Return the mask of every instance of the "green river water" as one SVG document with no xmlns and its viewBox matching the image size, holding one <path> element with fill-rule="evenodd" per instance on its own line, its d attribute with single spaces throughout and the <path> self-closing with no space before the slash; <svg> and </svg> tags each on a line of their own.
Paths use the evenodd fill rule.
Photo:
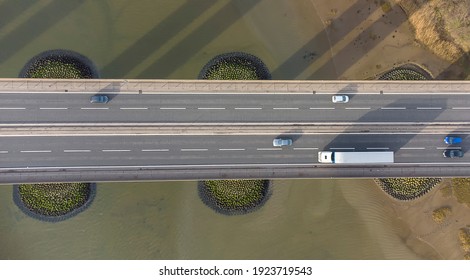
<svg viewBox="0 0 470 280">
<path fill-rule="evenodd" d="M 265 205 L 257 211 L 246 215 L 234 216 L 221 215 L 204 205 L 197 195 L 196 182 L 113 183 L 98 184 L 96 197 L 90 208 L 71 219 L 57 223 L 48 223 L 35 220 L 22 213 L 12 201 L 12 186 L 0 186 L 0 259 L 409 259 L 434 258 L 435 252 L 423 244 L 410 245 L 408 228 L 395 218 L 392 211 L 386 207 L 388 198 L 371 180 L 274 180 L 272 195 Z"/>
<path fill-rule="evenodd" d="M 196 182 L 110 183 L 98 183 L 97 196 L 90 208 L 72 219 L 57 223 L 46 223 L 27 217 L 12 202 L 12 186 L 0 186 L 0 259 L 402 259 L 433 258 L 436 254 L 425 245 L 408 241 L 409 229 L 394 218 L 393 212 L 385 206 L 388 199 L 370 180 L 274 180 L 272 196 L 263 207 L 256 212 L 240 216 L 226 216 L 218 214 L 204 205 L 197 195 Z M 212 0 L 174 0 L 170 1 L 142 0 L 135 1 L 123 0 L 0 0 L 0 77 L 16 77 L 23 66 L 31 57 L 43 51 L 53 49 L 70 49 L 87 56 L 97 65 L 102 78 L 169 78 L 194 79 L 207 61 L 218 54 L 235 51 L 243 51 L 257 56 L 262 59 L 271 71 L 274 79 L 306 79 L 318 66 L 312 58 L 317 55 L 328 56 L 330 47 L 322 25 L 309 0 L 263 0 L 216 1 Z M 324 66 L 317 79 L 336 79 L 335 70 Z"/>
</svg>

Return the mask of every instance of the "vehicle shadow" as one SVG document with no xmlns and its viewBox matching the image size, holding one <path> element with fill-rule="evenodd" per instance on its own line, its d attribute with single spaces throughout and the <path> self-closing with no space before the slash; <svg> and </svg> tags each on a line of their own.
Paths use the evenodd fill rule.
<svg viewBox="0 0 470 280">
<path fill-rule="evenodd" d="M 341 134 L 333 138 L 324 148 L 324 150 L 338 151 L 336 150 L 355 151 L 393 151 L 397 154 L 401 154 L 405 153 L 401 148 L 405 147 L 416 135 L 415 133 L 385 132 L 378 134 L 371 133 L 370 129 L 359 132 L 353 126 L 345 129 Z M 383 126 L 387 123 L 394 124 L 400 124 L 391 122 L 396 114 L 400 114 L 401 117 L 406 116 L 410 116 L 406 119 L 413 119 L 415 124 L 432 122 L 436 120 L 441 113 L 441 110 L 427 109 L 419 109 L 419 100 L 410 103 L 410 100 L 400 99 L 387 105 L 387 107 L 394 108 L 406 107 L 406 110 L 386 110 L 379 108 L 360 117 L 356 122 L 361 123 L 369 123 L 376 126 Z M 432 102 L 432 106 L 446 108 L 447 103 L 445 98 L 433 98 Z M 382 122 L 379 120 L 387 120 Z"/>
</svg>

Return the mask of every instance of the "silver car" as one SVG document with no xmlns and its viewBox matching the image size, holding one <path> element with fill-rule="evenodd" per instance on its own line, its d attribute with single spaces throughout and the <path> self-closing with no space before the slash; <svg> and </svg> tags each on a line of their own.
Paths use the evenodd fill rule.
<svg viewBox="0 0 470 280">
<path fill-rule="evenodd" d="M 345 95 L 336 95 L 332 96 L 332 102 L 335 103 L 347 103 L 349 100 L 349 96 Z"/>
<path fill-rule="evenodd" d="M 273 146 L 276 147 L 288 146 L 292 145 L 292 139 L 288 138 L 275 138 L 273 141 Z"/>
</svg>

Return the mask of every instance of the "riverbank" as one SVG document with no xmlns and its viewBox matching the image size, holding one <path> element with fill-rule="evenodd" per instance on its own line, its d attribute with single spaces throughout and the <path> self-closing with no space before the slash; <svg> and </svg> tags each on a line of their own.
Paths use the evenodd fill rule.
<svg viewBox="0 0 470 280">
<path fill-rule="evenodd" d="M 443 179 L 443 182 L 425 195 L 415 200 L 407 201 L 400 201 L 393 199 L 389 199 L 388 203 L 392 208 L 398 219 L 408 226 L 410 230 L 410 234 L 408 238 L 410 245 L 418 240 L 427 244 L 433 248 L 439 254 L 441 259 L 449 259 L 462 260 L 464 257 L 464 251 L 462 250 L 458 235 L 460 229 L 470 225 L 470 208 L 463 204 L 458 202 L 456 198 L 450 194 L 446 189 L 451 183 L 451 179 Z M 451 213 L 440 223 L 436 222 L 433 218 L 433 211 L 437 209 L 441 209 L 444 207 L 451 209 Z"/>
<path fill-rule="evenodd" d="M 415 35 L 406 15 L 402 8 L 389 0 L 381 1 L 369 1 L 365 0 L 349 1 L 338 0 L 324 1 L 318 1 L 310 0 L 325 27 L 331 46 L 332 61 L 325 63 L 335 64 L 338 76 L 334 79 L 351 79 L 355 80 L 368 79 L 379 73 L 404 64 L 413 63 L 429 70 L 433 77 L 443 76 L 448 79 L 460 79 L 464 70 L 460 65 L 451 63 L 440 57 L 427 48 L 416 43 Z"/>
<path fill-rule="evenodd" d="M 453 63 L 420 44 L 417 44 L 413 27 L 408 20 L 408 16 L 396 1 L 372 1 L 360 0 L 352 2 L 339 0 L 323 1 L 311 1 L 315 8 L 316 14 L 322 20 L 331 48 L 331 60 L 320 57 L 318 61 L 324 60 L 318 69 L 325 69 L 329 64 L 335 67 L 337 75 L 334 79 L 374 79 L 380 74 L 402 65 L 413 64 L 423 68 L 433 77 L 449 79 L 461 79 L 466 76 L 465 67 L 457 63 Z M 447 178 L 443 183 L 434 188 L 430 192 L 415 200 L 401 201 L 388 197 L 381 198 L 384 208 L 389 209 L 399 218 L 395 230 L 400 227 L 407 233 L 401 236 L 408 246 L 414 251 L 426 258 L 463 259 L 464 255 L 458 235 L 459 230 L 463 227 L 470 225 L 470 209 L 463 204 L 458 203 L 454 197 L 444 195 L 440 190 L 451 181 Z M 433 211 L 447 206 L 452 211 L 448 218 L 440 223 L 435 222 L 432 215 Z M 432 247 L 437 254 L 430 254 L 427 247 Z M 315 72 L 308 78 L 315 79 Z"/>
</svg>

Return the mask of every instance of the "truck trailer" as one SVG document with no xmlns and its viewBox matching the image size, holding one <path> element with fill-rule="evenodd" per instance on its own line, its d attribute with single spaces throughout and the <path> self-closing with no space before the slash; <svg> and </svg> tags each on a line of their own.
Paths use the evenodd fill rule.
<svg viewBox="0 0 470 280">
<path fill-rule="evenodd" d="M 394 161 L 394 153 L 391 151 L 362 152 L 343 152 L 319 151 L 318 154 L 318 161 L 321 163 L 349 164 L 370 164 L 393 163 Z"/>
</svg>

